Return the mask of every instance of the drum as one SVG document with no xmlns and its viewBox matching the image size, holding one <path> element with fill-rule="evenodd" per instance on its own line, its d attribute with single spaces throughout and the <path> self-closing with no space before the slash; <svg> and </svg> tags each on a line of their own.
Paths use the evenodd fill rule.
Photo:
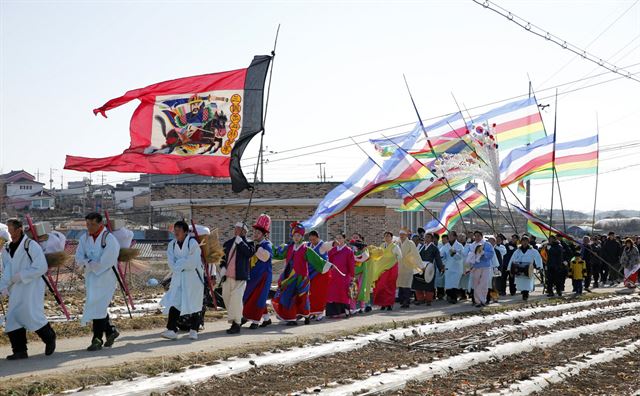
<svg viewBox="0 0 640 396">
<path fill-rule="evenodd" d="M 435 274 L 435 264 L 430 262 L 427 262 L 427 264 L 424 270 L 424 279 L 426 283 L 430 283 L 434 278 Z"/>
</svg>

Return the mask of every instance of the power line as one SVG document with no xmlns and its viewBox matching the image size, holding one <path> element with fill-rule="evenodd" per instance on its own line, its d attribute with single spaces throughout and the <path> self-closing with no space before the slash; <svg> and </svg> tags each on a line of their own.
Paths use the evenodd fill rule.
<svg viewBox="0 0 640 396">
<path fill-rule="evenodd" d="M 276 156 L 288 152 L 292 152 L 338 142 L 358 137 L 369 135 L 394 129 L 401 127 L 411 126 L 415 125 L 415 122 L 410 122 L 372 131 L 349 136 L 317 143 L 279 151 L 275 153 L 265 154 L 265 156 Z M 507 102 L 528 97 L 528 93 L 519 95 L 475 106 L 467 108 L 469 110 L 474 110 Z M 609 74 L 609 72 L 605 72 L 591 76 L 571 81 L 538 90 L 538 92 L 550 91 L 568 85 Z M 559 96 L 611 82 L 624 78 L 625 77 L 616 77 L 614 78 L 560 93 Z M 451 112 L 423 119 L 423 121 L 430 121 L 443 118 L 449 116 L 458 112 L 458 110 Z M 349 144 L 321 150 L 312 153 L 338 149 L 352 146 L 355 144 L 351 143 Z M 555 97 L 555 94 L 538 98 L 540 100 L 549 99 Z M 406 133 L 406 131 L 401 133 L 389 136 L 389 138 L 400 136 Z M 640 62 L 626 66 L 629 68 L 640 65 Z M 242 160 L 256 159 L 258 157 L 246 157 Z M 633 74 L 636 75 L 640 74 L 640 71 Z M 297 158 L 300 156 L 294 156 L 293 158 Z M 367 143 L 365 141 L 358 143 Z"/>
<path fill-rule="evenodd" d="M 625 9 L 623 13 L 621 14 L 613 21 L 602 31 L 591 41 L 587 44 L 585 48 L 588 48 L 600 38 L 612 27 L 633 8 L 640 0 L 636 0 L 632 5 Z M 544 81 L 540 84 L 542 85 L 546 83 L 552 79 L 569 65 L 578 58 L 577 56 L 572 58 L 561 67 L 549 77 Z"/>
<path fill-rule="evenodd" d="M 289 152 L 292 152 L 351 139 L 351 137 L 358 137 L 370 135 L 395 129 L 415 125 L 415 122 L 409 122 L 389 127 L 374 130 L 345 137 L 292 148 L 273 153 L 264 153 L 264 157 L 274 156 Z M 467 108 L 469 110 L 475 110 L 494 105 L 506 102 L 525 98 L 529 96 L 528 91 L 527 93 L 506 98 Z M 538 90 L 538 92 L 543 92 L 553 90 L 582 81 L 590 80 L 610 73 L 604 72 L 595 75 L 559 84 Z M 280 159 L 269 159 L 267 163 L 289 159 L 298 158 L 307 155 L 319 153 L 325 151 L 330 151 L 354 146 L 352 142 L 351 144 L 334 147 L 294 156 Z M 623 77 L 616 77 L 611 79 L 600 81 L 599 82 L 560 93 L 562 95 L 597 86 L 622 79 Z M 458 112 L 457 110 L 451 112 L 423 119 L 423 121 L 430 121 L 449 116 Z M 110 184 L 129 181 L 136 182 L 136 175 L 128 178 L 109 180 Z M 161 183 L 172 180 L 177 175 L 170 175 L 163 179 L 156 180 L 156 183 Z M 189 176 L 181 176 L 181 180 L 185 180 L 191 178 L 202 177 L 202 175 L 191 175 Z M 626 69 L 640 65 L 640 62 L 625 66 Z M 549 96 L 537 98 L 540 100 L 548 99 L 555 96 L 550 94 Z M 259 158 L 255 156 L 253 157 L 244 157 L 242 161 Z M 388 136 L 391 137 L 399 136 L 407 132 Z M 256 165 L 252 164 L 250 165 L 242 165 L 247 167 Z M 640 71 L 633 74 L 635 75 L 640 74 Z M 365 143 L 368 141 L 362 141 L 358 143 Z"/>
<path fill-rule="evenodd" d="M 551 33 L 499 6 L 487 0 L 482 1 L 476 0 L 471 0 L 475 3 L 502 16 L 531 33 L 554 43 L 562 48 L 570 51 L 595 64 L 612 72 L 640 83 L 640 79 L 634 77 L 632 73 L 626 70 L 606 61 L 601 58 L 582 49 Z"/>
</svg>

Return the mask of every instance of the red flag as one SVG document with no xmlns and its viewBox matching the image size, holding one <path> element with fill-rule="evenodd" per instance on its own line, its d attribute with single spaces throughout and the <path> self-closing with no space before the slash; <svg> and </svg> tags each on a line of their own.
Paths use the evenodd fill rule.
<svg viewBox="0 0 640 396">
<path fill-rule="evenodd" d="M 106 112 L 137 98 L 141 103 L 134 112 L 130 124 L 131 146 L 119 155 L 104 158 L 66 157 L 65 169 L 90 172 L 103 171 L 131 172 L 165 174 L 177 174 L 188 173 L 220 177 L 231 177 L 233 192 L 239 192 L 250 187 L 240 167 L 240 159 L 251 138 L 263 130 L 263 90 L 271 56 L 255 56 L 249 68 L 230 71 L 176 79 L 129 91 L 122 96 L 111 100 L 93 112 L 106 117 Z"/>
</svg>

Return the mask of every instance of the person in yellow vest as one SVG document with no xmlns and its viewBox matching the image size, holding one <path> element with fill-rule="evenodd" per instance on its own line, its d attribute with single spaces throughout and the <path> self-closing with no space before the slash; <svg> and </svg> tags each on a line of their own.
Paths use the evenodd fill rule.
<svg viewBox="0 0 640 396">
<path fill-rule="evenodd" d="M 570 263 L 569 270 L 569 276 L 572 280 L 573 288 L 576 294 L 577 295 L 581 295 L 583 290 L 583 282 L 587 271 L 586 267 L 586 263 L 579 253 L 577 256 L 573 257 Z"/>
</svg>

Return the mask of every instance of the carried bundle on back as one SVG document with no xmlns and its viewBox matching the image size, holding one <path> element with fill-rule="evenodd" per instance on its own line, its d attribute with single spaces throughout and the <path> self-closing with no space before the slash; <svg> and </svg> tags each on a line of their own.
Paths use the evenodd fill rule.
<svg viewBox="0 0 640 396">
<path fill-rule="evenodd" d="M 118 261 L 121 262 L 129 262 L 133 260 L 138 257 L 140 253 L 139 249 L 131 248 L 121 248 L 119 252 Z"/>
<path fill-rule="evenodd" d="M 218 264 L 224 255 L 224 251 L 220 243 L 217 229 L 213 229 L 208 235 L 201 235 L 199 238 L 200 246 L 203 252 L 204 257 L 206 262 L 210 264 Z"/>
<path fill-rule="evenodd" d="M 49 269 L 56 268 L 60 268 L 65 266 L 72 260 L 72 256 L 67 253 L 63 251 L 59 251 L 61 252 L 47 253 L 46 252 L 45 256 L 47 263 Z"/>
</svg>

